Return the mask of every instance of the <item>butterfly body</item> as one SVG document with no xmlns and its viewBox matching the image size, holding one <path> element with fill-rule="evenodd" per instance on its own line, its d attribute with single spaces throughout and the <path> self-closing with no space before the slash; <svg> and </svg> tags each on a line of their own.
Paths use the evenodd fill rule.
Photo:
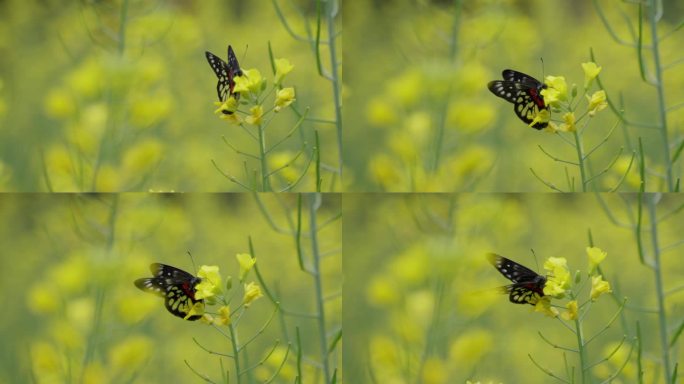
<svg viewBox="0 0 684 384">
<path fill-rule="evenodd" d="M 547 87 L 545 84 L 530 76 L 514 70 L 507 69 L 502 72 L 503 80 L 489 81 L 488 88 L 493 94 L 506 100 L 514 104 L 514 112 L 525 123 L 530 124 L 534 121 L 534 116 L 542 110 L 548 110 L 549 108 L 544 101 L 541 91 Z M 544 128 L 549 124 L 546 122 L 536 122 L 532 127 L 539 130 Z"/>
<path fill-rule="evenodd" d="M 209 64 L 218 78 L 217 88 L 217 94 L 220 101 L 224 102 L 230 97 L 234 97 L 237 102 L 241 94 L 233 92 L 235 85 L 235 77 L 242 76 L 243 72 L 240 68 L 238 61 L 231 46 L 229 44 L 227 51 L 227 62 L 208 51 L 205 52 L 206 57 Z M 232 114 L 233 112 L 227 111 L 223 111 L 224 114 Z"/>
<path fill-rule="evenodd" d="M 155 294 L 165 299 L 165 306 L 168 311 L 177 317 L 186 318 L 192 321 L 197 320 L 203 316 L 197 314 L 187 317 L 188 313 L 193 306 L 197 303 L 203 303 L 203 299 L 195 299 L 195 286 L 201 282 L 201 278 L 196 277 L 189 273 L 171 266 L 159 263 L 154 263 L 149 267 L 154 277 L 137 279 L 134 283 L 141 290 Z"/>
<path fill-rule="evenodd" d="M 546 276 L 540 275 L 526 267 L 500 255 L 492 254 L 488 254 L 488 260 L 501 274 L 514 283 L 500 288 L 503 293 L 509 294 L 509 301 L 518 304 L 528 304 L 535 305 L 540 298 L 544 296 L 543 288 L 547 280 Z"/>
</svg>

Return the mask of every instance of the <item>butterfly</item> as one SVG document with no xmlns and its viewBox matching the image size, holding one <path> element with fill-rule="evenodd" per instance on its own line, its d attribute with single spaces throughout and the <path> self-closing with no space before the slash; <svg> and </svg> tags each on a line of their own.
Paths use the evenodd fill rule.
<svg viewBox="0 0 684 384">
<path fill-rule="evenodd" d="M 501 287 L 501 292 L 509 294 L 510 302 L 518 304 L 528 304 L 535 305 L 540 298 L 544 296 L 543 288 L 547 280 L 545 276 L 540 275 L 524 266 L 502 256 L 491 253 L 487 255 L 489 261 L 500 273 L 513 282 L 513 284 Z"/>
<path fill-rule="evenodd" d="M 489 81 L 488 88 L 493 94 L 506 100 L 514 104 L 514 112 L 522 121 L 528 124 L 532 123 L 535 116 L 542 110 L 547 110 L 550 108 L 545 103 L 540 90 L 547 88 L 547 85 L 528 75 L 511 69 L 507 69 L 502 72 L 503 80 Z M 548 122 L 537 122 L 532 127 L 539 130 L 547 127 Z"/>
<path fill-rule="evenodd" d="M 243 71 L 240 69 L 239 64 L 232 47 L 228 44 L 227 53 L 227 62 L 208 51 L 205 52 L 206 57 L 209 64 L 218 78 L 217 89 L 218 98 L 221 102 L 225 102 L 230 97 L 234 97 L 236 101 L 239 101 L 240 94 L 232 92 L 235 86 L 235 77 L 243 75 Z M 232 114 L 233 112 L 224 110 L 223 114 Z"/>
<path fill-rule="evenodd" d="M 203 315 L 197 314 L 187 317 L 188 313 L 196 303 L 204 303 L 203 299 L 195 299 L 196 285 L 201 282 L 201 278 L 196 277 L 189 273 L 171 266 L 159 263 L 154 263 L 149 266 L 154 277 L 137 279 L 133 284 L 141 290 L 159 295 L 165 299 L 165 307 L 169 312 L 178 317 L 193 321 L 200 319 Z"/>
</svg>

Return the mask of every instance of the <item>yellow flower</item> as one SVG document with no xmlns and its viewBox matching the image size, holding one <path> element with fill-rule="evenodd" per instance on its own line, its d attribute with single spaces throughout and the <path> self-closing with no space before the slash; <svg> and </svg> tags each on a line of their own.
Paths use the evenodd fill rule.
<svg viewBox="0 0 684 384">
<path fill-rule="evenodd" d="M 294 88 L 288 87 L 277 91 L 275 103 L 275 112 L 279 112 L 283 108 L 289 106 L 292 102 L 296 100 L 295 97 L 295 93 Z"/>
<path fill-rule="evenodd" d="M 604 251 L 597 247 L 587 247 L 586 250 L 589 260 L 589 273 L 592 273 L 595 269 L 607 256 L 607 252 Z"/>
<path fill-rule="evenodd" d="M 244 290 L 243 303 L 246 308 L 250 306 L 252 302 L 264 296 L 263 295 L 259 286 L 253 282 L 244 285 Z"/>
<path fill-rule="evenodd" d="M 549 257 L 544 264 L 544 269 L 550 272 L 550 276 L 548 278 L 543 290 L 544 294 L 548 296 L 552 296 L 556 298 L 562 298 L 566 290 L 570 285 L 570 274 L 567 268 L 567 260 L 564 258 Z"/>
<path fill-rule="evenodd" d="M 228 97 L 224 103 L 219 101 L 213 103 L 219 108 L 214 111 L 214 113 L 219 115 L 222 119 L 226 115 L 230 115 L 234 113 L 237 109 L 238 105 L 238 101 L 233 97 Z"/>
<path fill-rule="evenodd" d="M 245 118 L 245 122 L 248 124 L 253 125 L 258 125 L 261 123 L 263 115 L 263 107 L 260 105 L 256 105 L 250 108 L 250 115 Z"/>
<path fill-rule="evenodd" d="M 603 67 L 598 66 L 593 62 L 588 62 L 586 63 L 582 63 L 581 65 L 584 72 L 584 88 L 587 89 L 591 83 L 598 75 Z"/>
<path fill-rule="evenodd" d="M 536 302 L 535 306 L 534 311 L 542 313 L 549 317 L 557 317 L 559 313 L 557 309 L 552 307 L 550 303 L 550 297 L 545 296 Z"/>
<path fill-rule="evenodd" d="M 595 91 L 591 96 L 586 95 L 589 105 L 589 112 L 588 113 L 591 118 L 598 112 L 606 108 L 607 106 L 605 90 Z"/>
<path fill-rule="evenodd" d="M 195 286 L 195 298 L 198 299 L 212 298 L 213 296 L 222 292 L 221 283 L 221 277 L 219 273 L 219 266 L 212 266 L 202 265 L 197 275 L 203 280 Z"/>
<path fill-rule="evenodd" d="M 262 89 L 262 85 L 263 81 L 262 77 L 260 73 L 257 69 L 251 69 L 247 70 L 244 70 L 242 76 L 234 77 L 235 85 L 233 92 L 247 93 L 251 93 L 255 94 L 259 93 Z"/>
<path fill-rule="evenodd" d="M 203 302 L 197 302 L 192 305 L 187 312 L 185 317 L 183 318 L 186 320 L 193 316 L 198 315 L 203 316 L 205 307 Z"/>
<path fill-rule="evenodd" d="M 533 119 L 528 126 L 531 127 L 540 122 L 545 123 L 543 122 L 548 122 L 550 119 L 550 112 L 546 109 L 541 109 L 535 114 Z"/>
<path fill-rule="evenodd" d="M 230 310 L 229 306 L 223 306 L 219 308 L 218 313 L 218 317 L 213 320 L 213 323 L 217 325 L 223 325 L 223 326 L 227 325 L 231 323 Z"/>
<path fill-rule="evenodd" d="M 575 124 L 576 118 L 573 112 L 566 112 L 563 116 L 563 121 L 564 121 L 561 125 L 556 128 L 558 131 L 567 132 L 573 132 L 577 129 L 576 128 Z"/>
<path fill-rule="evenodd" d="M 541 94 L 544 98 L 544 102 L 548 105 L 558 106 L 559 102 L 562 101 L 567 100 L 567 86 L 565 78 L 562 76 L 547 76 L 545 80 L 545 84 L 547 85 L 547 88 L 541 90 Z"/>
<path fill-rule="evenodd" d="M 562 313 L 561 317 L 566 320 L 576 320 L 578 317 L 578 303 L 576 300 L 572 300 L 566 304 L 566 307 L 567 311 Z"/>
<path fill-rule="evenodd" d="M 274 79 L 275 84 L 280 84 L 285 75 L 291 72 L 294 67 L 288 60 L 283 58 L 278 58 L 280 59 L 275 59 L 275 68 L 276 66 L 275 81 Z"/>
<path fill-rule="evenodd" d="M 612 291 L 608 282 L 603 280 L 601 275 L 597 275 L 592 277 L 591 299 L 593 302 L 600 296 L 605 293 L 610 293 Z"/>
<path fill-rule="evenodd" d="M 244 278 L 256 263 L 256 258 L 252 258 L 252 255 L 246 253 L 236 254 L 236 258 L 240 267 L 239 278 L 242 282 Z"/>
</svg>

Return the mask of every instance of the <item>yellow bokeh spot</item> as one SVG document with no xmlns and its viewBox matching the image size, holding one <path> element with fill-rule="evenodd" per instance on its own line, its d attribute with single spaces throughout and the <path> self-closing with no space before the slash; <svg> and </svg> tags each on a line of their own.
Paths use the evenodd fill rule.
<svg viewBox="0 0 684 384">
<path fill-rule="evenodd" d="M 296 155 L 290 151 L 278 151 L 280 152 L 275 152 L 269 155 L 268 160 L 269 169 L 278 170 L 276 174 L 284 179 L 288 183 L 293 183 L 298 179 L 300 175 L 298 170 L 293 166 L 292 161 Z"/>
<path fill-rule="evenodd" d="M 434 293 L 424 290 L 410 293 L 406 298 L 406 310 L 417 323 L 423 327 L 427 328 L 432 319 L 435 303 Z"/>
<path fill-rule="evenodd" d="M 110 383 L 111 380 L 106 369 L 98 362 L 91 362 L 84 368 L 82 376 L 82 380 L 83 384 L 103 384 Z"/>
<path fill-rule="evenodd" d="M 390 104 L 386 98 L 375 97 L 369 101 L 366 107 L 366 116 L 371 125 L 378 126 L 392 126 L 398 122 L 398 116 L 391 103 Z"/>
<path fill-rule="evenodd" d="M 74 116 L 77 110 L 76 103 L 71 94 L 67 90 L 60 88 L 56 89 L 51 89 L 45 97 L 44 104 L 44 108 L 47 115 L 54 118 L 65 119 Z"/>
<path fill-rule="evenodd" d="M 66 317 L 70 323 L 84 331 L 88 331 L 94 319 L 93 318 L 95 310 L 95 304 L 90 297 L 85 297 L 71 300 L 66 303 Z"/>
<path fill-rule="evenodd" d="M 391 305 L 397 303 L 402 295 L 398 291 L 397 285 L 389 278 L 381 276 L 375 276 L 368 285 L 367 290 L 367 296 L 370 303 L 382 307 Z"/>
<path fill-rule="evenodd" d="M 104 71 L 103 67 L 97 59 L 93 58 L 89 58 L 67 76 L 66 81 L 70 88 L 82 97 L 95 97 L 103 88 L 103 80 L 107 78 Z"/>
<path fill-rule="evenodd" d="M 447 370 L 443 361 L 435 357 L 428 357 L 423 364 L 422 373 L 423 375 L 421 383 L 430 384 L 441 384 L 447 382 Z"/>
<path fill-rule="evenodd" d="M 378 154 L 372 158 L 369 164 L 369 171 L 373 180 L 382 186 L 386 190 L 391 191 L 400 189 L 397 187 L 403 179 L 400 171 L 398 162 L 386 154 Z"/>
<path fill-rule="evenodd" d="M 79 351 L 85 344 L 85 335 L 88 331 L 82 328 L 77 330 L 77 326 L 68 320 L 58 320 L 50 324 L 49 328 L 50 328 L 49 332 L 53 340 L 54 340 L 60 345 L 72 351 Z"/>
<path fill-rule="evenodd" d="M 479 132 L 491 126 L 494 120 L 496 113 L 494 109 L 490 104 L 464 99 L 458 99 L 449 105 L 447 113 L 447 121 L 450 126 L 457 130 L 469 133 L 474 133 Z"/>
<path fill-rule="evenodd" d="M 111 164 L 105 164 L 100 166 L 96 182 L 96 191 L 107 192 L 115 192 L 119 191 L 124 188 L 125 180 L 121 170 L 117 168 Z"/>
<path fill-rule="evenodd" d="M 138 370 L 142 365 L 148 361 L 153 350 L 153 345 L 151 340 L 145 336 L 137 335 L 126 338 L 114 345 L 109 351 L 109 361 L 115 370 L 126 372 L 130 372 Z"/>
<path fill-rule="evenodd" d="M 424 79 L 422 73 L 416 69 L 411 69 L 396 77 L 390 80 L 387 86 L 387 95 L 404 107 L 409 107 L 414 105 L 423 96 L 423 85 Z"/>
<path fill-rule="evenodd" d="M 131 123 L 137 127 L 143 128 L 152 126 L 159 123 L 170 115 L 173 108 L 173 101 L 171 95 L 167 93 L 162 93 L 160 94 L 131 101 L 130 114 Z"/>
<path fill-rule="evenodd" d="M 156 167 L 160 162 L 164 148 L 163 144 L 157 140 L 152 138 L 140 141 L 135 145 L 127 149 L 123 156 L 123 166 L 125 174 L 132 174 L 142 176 Z"/>
<path fill-rule="evenodd" d="M 30 349 L 31 361 L 33 372 L 39 380 L 39 382 L 52 382 L 59 383 L 64 382 L 64 364 L 62 355 L 52 344 L 45 342 L 37 342 L 32 344 Z"/>
<path fill-rule="evenodd" d="M 28 296 L 28 307 L 34 312 L 40 314 L 46 314 L 55 313 L 59 307 L 60 299 L 52 286 L 44 283 L 35 284 L 29 291 Z"/>
<path fill-rule="evenodd" d="M 449 350 L 449 359 L 458 366 L 463 366 L 468 367 L 472 366 L 491 350 L 493 343 L 493 336 L 488 332 L 481 329 L 473 329 L 465 332 L 456 338 L 451 344 Z"/>
<path fill-rule="evenodd" d="M 83 256 L 72 256 L 53 267 L 49 274 L 52 281 L 58 289 L 67 294 L 76 294 L 82 292 L 88 287 L 83 283 L 89 281 L 89 272 L 90 266 Z"/>
</svg>

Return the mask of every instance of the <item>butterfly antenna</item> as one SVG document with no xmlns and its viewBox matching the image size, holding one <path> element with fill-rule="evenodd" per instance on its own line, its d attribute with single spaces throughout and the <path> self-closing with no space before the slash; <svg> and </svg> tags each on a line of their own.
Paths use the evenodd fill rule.
<svg viewBox="0 0 684 384">
<path fill-rule="evenodd" d="M 191 260 L 191 262 L 193 266 L 193 270 L 196 271 L 197 271 L 196 266 L 194 261 L 194 257 L 192 255 L 190 251 L 187 251 L 187 253 Z"/>
<path fill-rule="evenodd" d="M 247 43 L 245 46 L 245 48 L 243 52 L 243 56 L 241 60 L 244 60 L 246 57 L 247 52 L 249 47 Z"/>
<path fill-rule="evenodd" d="M 534 249 L 531 249 L 531 251 L 534 257 L 536 266 L 537 267 L 537 271 L 539 271 L 539 269 L 538 260 L 535 252 Z"/>
<path fill-rule="evenodd" d="M 543 57 L 540 57 L 541 64 L 542 68 L 542 83 L 545 76 L 545 69 Z"/>
</svg>

